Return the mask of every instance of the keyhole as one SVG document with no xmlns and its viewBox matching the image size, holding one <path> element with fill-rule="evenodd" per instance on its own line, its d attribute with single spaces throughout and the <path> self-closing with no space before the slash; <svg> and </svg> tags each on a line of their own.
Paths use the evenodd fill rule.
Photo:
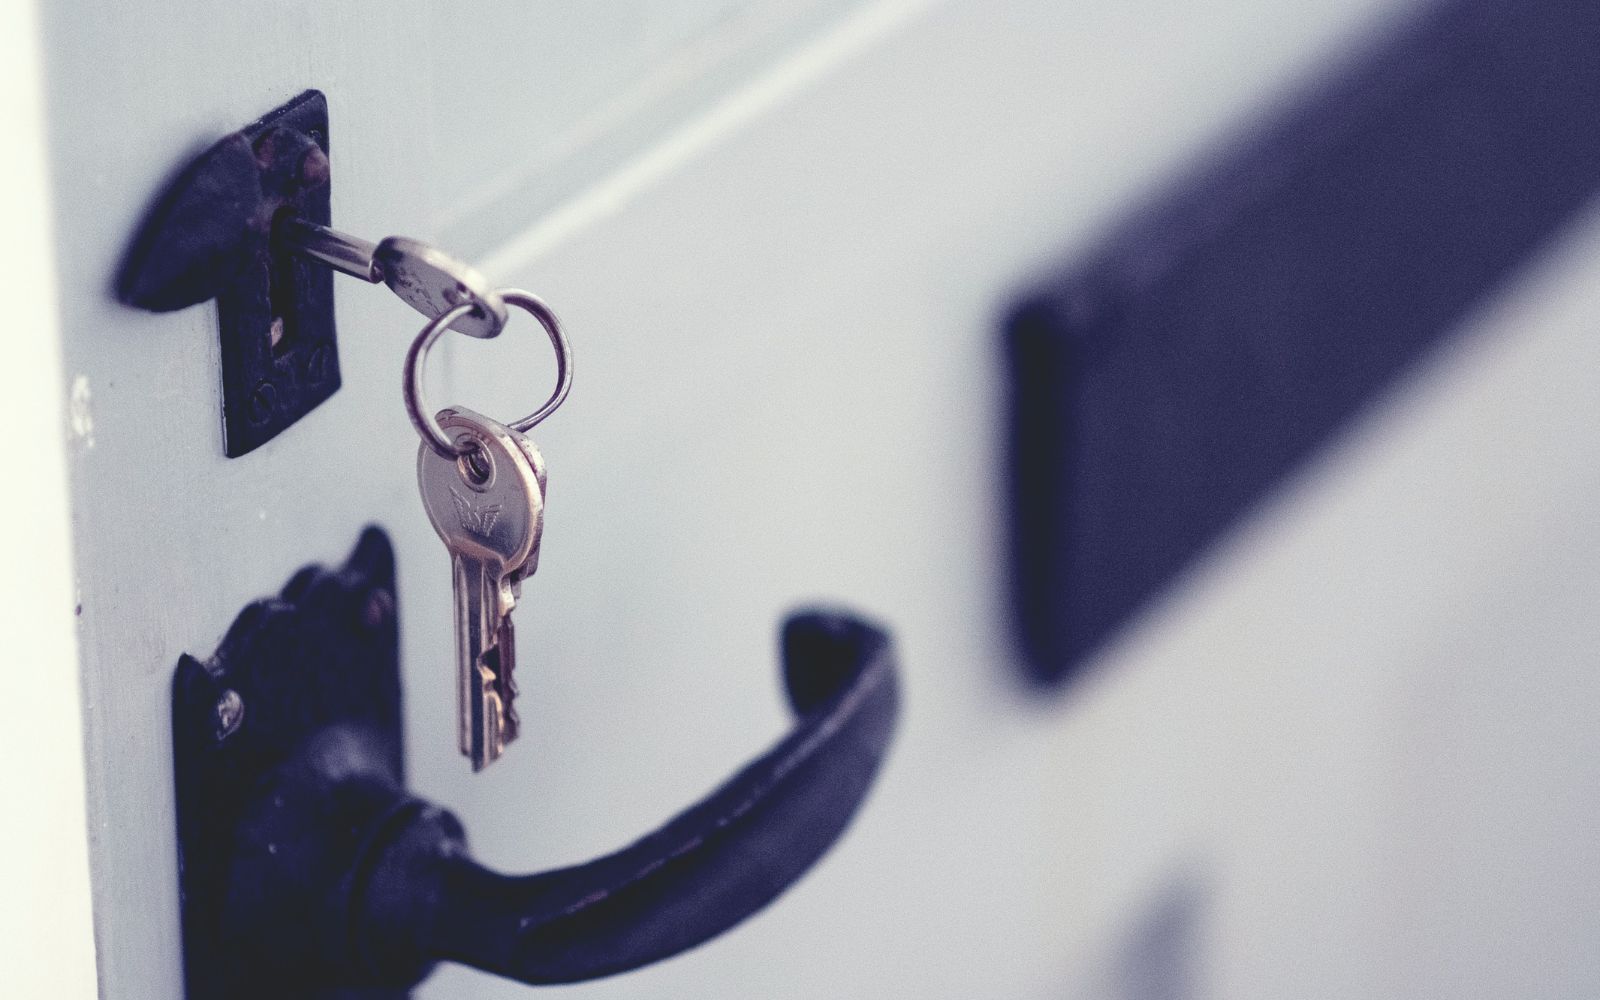
<svg viewBox="0 0 1600 1000">
<path fill-rule="evenodd" d="M 269 329 L 270 343 L 273 359 L 281 359 L 292 348 L 298 334 L 299 322 L 298 308 L 300 281 L 300 262 L 289 249 L 274 241 L 269 251 L 268 270 L 268 294 L 272 317 Z M 285 209 L 279 216 L 295 214 L 292 209 Z"/>
</svg>

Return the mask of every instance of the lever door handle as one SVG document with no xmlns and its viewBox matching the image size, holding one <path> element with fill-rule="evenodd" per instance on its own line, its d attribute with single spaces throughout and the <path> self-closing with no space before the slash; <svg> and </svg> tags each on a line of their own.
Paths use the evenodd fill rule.
<svg viewBox="0 0 1600 1000">
<path fill-rule="evenodd" d="M 704 799 L 629 847 L 579 866 L 512 878 L 485 869 L 466 856 L 460 828 L 446 812 L 420 805 L 397 823 L 393 840 L 376 849 L 358 919 L 366 931 L 362 945 L 381 967 L 409 954 L 454 960 L 531 984 L 566 983 L 622 972 L 674 955 L 714 937 L 764 906 L 799 878 L 837 839 L 862 801 L 882 761 L 894 722 L 897 693 L 889 646 L 883 633 L 843 615 L 809 614 L 789 619 L 783 641 L 788 695 L 799 720 L 791 734 Z"/>
<path fill-rule="evenodd" d="M 861 804 L 884 760 L 898 712 L 898 684 L 891 642 L 882 630 L 844 613 L 811 611 L 788 619 L 782 637 L 786 690 L 798 721 L 787 736 L 709 795 L 636 843 L 586 864 L 530 875 L 507 877 L 472 861 L 456 817 L 404 791 L 400 768 L 392 553 L 382 533 L 369 528 L 345 568 L 302 570 L 278 598 L 246 607 L 208 664 L 185 656 L 175 678 L 174 724 L 182 853 L 186 963 L 191 1000 L 286 995 L 401 997 L 440 960 L 457 961 L 532 984 L 576 982 L 626 971 L 690 949 L 740 922 L 785 891 L 838 839 Z"/>
</svg>

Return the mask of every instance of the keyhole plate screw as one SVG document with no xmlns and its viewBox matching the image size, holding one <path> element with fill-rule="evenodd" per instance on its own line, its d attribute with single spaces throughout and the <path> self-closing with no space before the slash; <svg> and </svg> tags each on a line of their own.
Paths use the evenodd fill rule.
<svg viewBox="0 0 1600 1000">
<path fill-rule="evenodd" d="M 219 697 L 214 710 L 215 735 L 218 742 L 225 740 L 239 729 L 244 717 L 244 703 L 238 692 L 232 689 L 227 689 Z"/>
</svg>

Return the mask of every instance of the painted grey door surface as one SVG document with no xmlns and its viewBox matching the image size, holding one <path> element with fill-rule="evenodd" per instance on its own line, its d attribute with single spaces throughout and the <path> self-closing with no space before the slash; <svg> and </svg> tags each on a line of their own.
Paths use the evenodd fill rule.
<svg viewBox="0 0 1600 1000">
<path fill-rule="evenodd" d="M 417 790 L 463 817 L 481 859 L 512 872 L 572 862 L 624 843 L 696 797 L 784 729 L 774 629 L 788 608 L 821 599 L 857 606 L 895 629 L 906 669 L 907 715 L 887 771 L 846 839 L 796 890 L 719 941 L 654 968 L 565 990 L 592 997 L 1587 996 L 1600 986 L 1593 843 L 1596 598 L 1595 290 L 1600 284 L 1600 220 L 1581 221 L 1473 319 L 1464 347 L 1407 382 L 1112 647 L 1070 697 L 1039 697 L 1018 684 L 1004 598 L 999 317 L 1013 292 L 1412 5 L 1403 2 L 848 0 L 457 4 L 101 5 L 74 0 L 39 6 L 57 278 L 98 983 L 105 1000 L 181 995 L 168 701 L 177 656 L 209 651 L 239 608 L 307 562 L 339 559 L 365 523 L 383 524 L 398 546 L 408 765 Z M 400 359 L 418 318 L 380 288 L 337 286 L 343 389 L 279 438 L 235 461 L 221 457 L 214 306 L 156 317 L 120 307 L 108 293 L 122 250 L 152 195 L 189 154 L 310 86 L 330 100 L 335 226 L 358 234 L 422 236 L 551 302 L 569 328 L 577 366 L 571 400 L 535 434 L 551 469 L 542 560 L 519 611 L 523 736 L 503 761 L 474 777 L 454 748 L 448 564 L 415 495 L 415 436 L 399 402 Z M 434 398 L 506 415 L 525 412 L 551 376 L 539 338 L 520 327 L 498 341 L 449 343 Z M 417 992 L 422 998 L 511 998 L 527 988 L 445 966 Z"/>
</svg>

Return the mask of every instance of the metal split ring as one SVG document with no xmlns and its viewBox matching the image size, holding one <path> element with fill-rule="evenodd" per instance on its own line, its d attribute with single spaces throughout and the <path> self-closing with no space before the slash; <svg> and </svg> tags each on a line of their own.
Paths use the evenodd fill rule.
<svg viewBox="0 0 1600 1000">
<path fill-rule="evenodd" d="M 410 421 L 421 437 L 438 455 L 449 460 L 455 460 L 473 449 L 459 447 L 445 434 L 424 398 L 424 367 L 428 352 L 452 324 L 478 307 L 469 298 L 431 320 L 412 342 L 405 359 L 403 383 L 404 400 Z M 558 320 L 546 304 L 537 295 L 518 289 L 501 289 L 497 294 L 506 304 L 520 308 L 532 315 L 544 329 L 554 350 L 557 364 L 556 386 L 549 398 L 530 415 L 507 426 L 520 433 L 526 433 L 556 410 L 566 398 L 571 386 L 572 368 L 569 346 Z"/>
</svg>

